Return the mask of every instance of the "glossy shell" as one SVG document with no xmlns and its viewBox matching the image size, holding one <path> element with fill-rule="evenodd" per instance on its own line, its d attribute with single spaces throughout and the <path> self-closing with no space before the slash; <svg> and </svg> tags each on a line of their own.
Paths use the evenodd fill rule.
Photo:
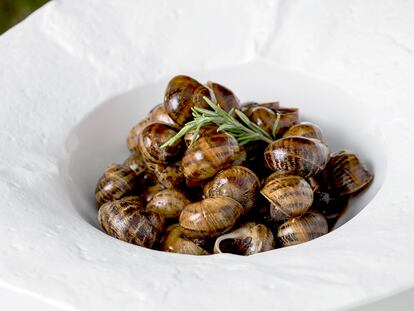
<svg viewBox="0 0 414 311">
<path fill-rule="evenodd" d="M 277 116 L 275 112 L 271 109 L 266 107 L 261 106 L 257 106 L 252 108 L 251 108 L 249 112 L 249 119 L 260 127 L 270 135 L 272 136 L 273 131 L 273 127 L 277 118 Z"/>
<path fill-rule="evenodd" d="M 265 150 L 264 155 L 267 167 L 275 171 L 280 170 L 290 172 L 306 178 L 313 176 L 322 170 L 327 164 L 329 157 L 329 150 L 327 146 L 318 140 L 296 136 L 279 139 L 270 144 Z"/>
<path fill-rule="evenodd" d="M 215 97 L 215 101 L 223 110 L 228 111 L 232 108 L 239 109 L 240 109 L 240 104 L 239 100 L 231 90 L 220 84 L 209 81 L 208 83 L 207 81 L 207 86 L 212 90 Z"/>
<path fill-rule="evenodd" d="M 295 108 L 280 108 L 276 111 L 280 114 L 280 119 L 278 125 L 277 136 L 279 137 L 283 135 L 290 127 L 298 123 L 299 117 L 299 109 Z"/>
<path fill-rule="evenodd" d="M 323 136 L 322 131 L 319 126 L 310 122 L 301 122 L 301 123 L 294 125 L 287 130 L 282 137 L 300 136 L 304 137 L 317 139 L 323 142 Z"/>
<path fill-rule="evenodd" d="M 208 125 L 203 127 L 198 131 L 199 138 L 200 137 L 213 135 L 219 133 L 217 132 L 218 126 L 214 125 Z M 196 130 L 192 130 L 192 131 L 187 132 L 184 137 L 184 141 L 187 147 L 189 147 L 192 140 L 197 135 L 197 131 Z"/>
<path fill-rule="evenodd" d="M 134 188 L 137 180 L 137 176 L 135 172 L 127 166 L 115 164 L 112 164 L 106 168 L 103 174 L 98 181 L 95 192 L 95 196 L 98 206 L 100 206 L 104 203 L 109 201 L 113 201 L 119 199 Z"/>
<path fill-rule="evenodd" d="M 209 254 L 206 250 L 199 246 L 191 240 L 184 235 L 181 228 L 178 224 L 174 224 L 167 228 L 163 241 L 161 245 L 161 250 L 168 252 L 185 254 L 192 255 L 207 255 Z"/>
<path fill-rule="evenodd" d="M 195 184 L 196 185 L 214 176 L 219 171 L 232 165 L 236 165 L 240 163 L 241 149 L 238 144 L 236 139 L 232 136 L 226 133 L 218 133 L 213 135 L 200 137 L 193 145 L 191 148 L 187 149 L 182 160 L 183 173 L 186 178 L 189 185 Z"/>
<path fill-rule="evenodd" d="M 160 164 L 170 163 L 174 162 L 180 153 L 182 145 L 181 140 L 177 140 L 173 145 L 163 148 L 160 147 L 177 133 L 174 129 L 167 125 L 162 123 L 151 123 L 143 129 L 139 139 L 139 147 L 144 159 L 148 162 Z"/>
<path fill-rule="evenodd" d="M 183 192 L 173 189 L 165 189 L 155 194 L 151 200 L 147 205 L 147 210 L 156 212 L 162 215 L 168 219 L 178 219 L 182 211 L 185 207 L 191 203 L 191 202 L 186 196 Z"/>
<path fill-rule="evenodd" d="M 158 123 L 163 123 L 168 125 L 176 129 L 180 129 L 180 126 L 174 122 L 165 110 L 165 108 L 163 104 L 159 104 L 152 109 L 149 114 L 149 118 L 151 122 Z"/>
<path fill-rule="evenodd" d="M 279 227 L 277 236 L 282 246 L 289 246 L 298 244 L 306 242 L 319 237 L 327 233 L 328 233 L 328 225 L 326 219 L 321 214 L 317 212 L 311 211 L 298 218 L 292 218 L 288 220 Z"/>
<path fill-rule="evenodd" d="M 127 143 L 128 149 L 132 152 L 139 150 L 138 144 L 140 135 L 144 127 L 151 123 L 151 121 L 149 117 L 147 117 L 144 119 L 132 128 L 129 132 L 127 138 Z"/>
<path fill-rule="evenodd" d="M 236 200 L 242 205 L 245 212 L 249 211 L 254 205 L 260 190 L 260 182 L 255 173 L 246 167 L 238 166 L 233 166 L 221 171 L 209 182 L 204 187 L 204 194 L 206 198 L 215 197 L 230 197 Z"/>
<path fill-rule="evenodd" d="M 231 229 L 235 224 L 238 219 L 243 213 L 243 209 L 240 203 L 229 197 L 221 197 L 217 198 L 208 198 L 201 201 L 186 206 L 182 212 L 179 219 L 179 223 L 183 230 L 184 234 L 190 237 L 209 237 L 213 238 L 218 236 Z"/>
<path fill-rule="evenodd" d="M 127 197 L 116 201 L 108 202 L 101 206 L 98 213 L 98 220 L 105 232 L 114 237 L 121 240 L 141 246 L 151 248 L 160 240 L 164 225 L 164 217 L 157 213 L 153 212 L 143 211 L 144 205 L 140 198 L 136 197 Z"/>
<path fill-rule="evenodd" d="M 143 190 L 142 198 L 147 202 L 151 201 L 156 194 L 165 189 L 165 186 L 160 183 L 157 181 L 156 183 L 146 186 Z"/>
<path fill-rule="evenodd" d="M 180 126 L 182 126 L 192 119 L 192 112 L 191 108 L 196 107 L 207 108 L 209 107 L 203 97 L 211 98 L 209 89 L 190 77 L 182 75 L 178 75 L 171 79 L 168 84 L 165 92 L 164 105 L 165 110 L 171 118 L 173 120 Z"/>
<path fill-rule="evenodd" d="M 175 163 L 169 164 L 154 164 L 153 171 L 157 178 L 160 183 L 169 189 L 175 188 L 179 188 L 185 182 L 185 178 L 182 170 L 181 161 Z"/>
<path fill-rule="evenodd" d="M 327 168 L 335 186 L 335 191 L 341 195 L 348 195 L 356 192 L 367 186 L 372 180 L 373 176 L 355 154 L 350 151 L 342 150 L 331 155 Z"/>
<path fill-rule="evenodd" d="M 274 237 L 270 229 L 268 229 L 265 225 L 252 222 L 250 222 L 229 233 L 223 235 L 217 238 L 214 247 L 214 253 L 225 253 L 229 252 L 241 255 L 250 255 L 271 250 L 275 248 L 275 242 Z"/>
<path fill-rule="evenodd" d="M 146 164 L 142 155 L 140 151 L 138 150 L 133 153 L 124 161 L 123 165 L 127 166 L 131 169 L 138 175 L 142 174 L 147 168 Z"/>
<path fill-rule="evenodd" d="M 280 173 L 265 184 L 261 192 L 272 204 L 270 208 L 278 210 L 287 216 L 292 217 L 299 216 L 305 213 L 310 207 L 313 201 L 313 190 L 307 181 L 303 178 L 297 175 Z"/>
</svg>

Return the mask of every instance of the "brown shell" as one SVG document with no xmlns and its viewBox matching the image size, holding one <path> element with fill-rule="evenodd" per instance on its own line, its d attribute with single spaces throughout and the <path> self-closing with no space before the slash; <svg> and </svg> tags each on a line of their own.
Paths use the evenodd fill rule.
<svg viewBox="0 0 414 311">
<path fill-rule="evenodd" d="M 347 195 L 355 193 L 368 185 L 373 180 L 373 176 L 355 154 L 350 151 L 343 150 L 332 154 L 328 164 L 327 168 L 335 186 L 335 191 L 341 195 Z"/>
<path fill-rule="evenodd" d="M 272 203 L 270 208 L 278 210 L 287 216 L 292 217 L 299 216 L 305 213 L 310 207 L 313 201 L 313 190 L 307 181 L 303 178 L 299 176 L 290 174 L 280 173 L 272 178 L 269 183 L 268 181 L 260 192 Z M 277 211 L 273 212 L 276 216 Z"/>
<path fill-rule="evenodd" d="M 160 147 L 165 143 L 177 133 L 174 129 L 167 125 L 162 123 L 151 123 L 144 128 L 140 136 L 139 143 L 139 147 L 144 159 L 148 162 L 161 164 L 170 163 L 174 162 L 180 153 L 182 145 L 181 140 L 177 140 L 173 145 L 163 148 Z"/>
<path fill-rule="evenodd" d="M 204 194 L 206 198 L 215 197 L 230 197 L 241 203 L 246 214 L 254 205 L 260 190 L 260 182 L 255 173 L 246 167 L 238 166 L 233 166 L 221 171 L 210 181 L 204 186 Z"/>
<path fill-rule="evenodd" d="M 115 164 L 112 164 L 106 168 L 102 176 L 98 180 L 95 192 L 95 196 L 98 206 L 100 206 L 104 203 L 109 201 L 113 201 L 119 199 L 134 188 L 137 180 L 137 176 L 135 172 L 127 166 Z"/>
<path fill-rule="evenodd" d="M 116 201 L 108 202 L 101 206 L 98 213 L 98 220 L 105 232 L 114 237 L 121 240 L 141 246 L 151 248 L 160 240 L 164 225 L 164 217 L 157 213 L 143 210 L 144 206 L 141 199 L 134 197 L 127 197 Z"/>
<path fill-rule="evenodd" d="M 143 157 L 140 151 L 138 150 L 133 153 L 124 161 L 123 165 L 127 166 L 131 169 L 138 175 L 140 175 L 146 171 L 147 167 Z"/>
<path fill-rule="evenodd" d="M 268 228 L 265 225 L 253 222 L 247 222 L 239 228 L 226 234 L 219 236 L 216 240 L 214 247 L 214 253 L 232 253 L 240 255 L 250 255 L 271 250 L 275 248 L 275 240 L 272 231 Z"/>
<path fill-rule="evenodd" d="M 177 188 L 184 184 L 185 180 L 182 169 L 181 161 L 175 163 L 169 164 L 154 164 L 153 171 L 157 178 L 159 182 L 163 185 L 168 189 Z"/>
<path fill-rule="evenodd" d="M 280 108 L 276 111 L 279 113 L 280 117 L 278 125 L 277 136 L 281 136 L 292 126 L 298 123 L 299 117 L 299 109 L 297 108 Z"/>
<path fill-rule="evenodd" d="M 260 105 L 258 106 L 269 108 L 276 112 L 277 112 L 280 107 L 280 103 L 278 101 L 274 101 L 272 102 L 266 102 L 257 104 Z"/>
<path fill-rule="evenodd" d="M 257 107 L 252 107 L 249 112 L 249 119 L 260 127 L 270 135 L 273 136 L 273 127 L 277 118 L 277 116 L 275 112 L 271 109 L 266 107 L 260 106 L 255 106 Z"/>
<path fill-rule="evenodd" d="M 329 150 L 327 146 L 318 140 L 304 137 L 295 136 L 279 139 L 268 145 L 264 154 L 266 165 L 271 169 L 275 171 L 280 170 L 290 172 L 306 178 L 313 176 L 322 170 L 327 164 L 329 157 Z"/>
<path fill-rule="evenodd" d="M 187 205 L 191 204 L 191 202 L 184 193 L 175 189 L 165 189 L 155 194 L 152 199 L 147 205 L 147 210 L 156 212 L 162 215 L 167 219 L 178 219 L 182 211 Z"/>
<path fill-rule="evenodd" d="M 218 198 L 208 198 L 198 202 L 187 205 L 182 212 L 179 219 L 179 222 L 185 235 L 189 237 L 209 237 L 213 238 L 218 236 L 231 229 L 243 212 L 243 208 L 240 203 L 229 197 L 220 197 Z"/>
<path fill-rule="evenodd" d="M 218 133 L 217 131 L 218 127 L 217 125 L 213 125 L 211 124 L 212 125 L 207 125 L 201 128 L 200 129 L 198 132 L 199 137 L 213 135 Z M 192 140 L 195 135 L 197 135 L 197 131 L 196 130 L 192 130 L 188 132 L 187 132 L 184 137 L 184 141 L 187 147 L 189 147 Z"/>
<path fill-rule="evenodd" d="M 214 82 L 208 81 L 207 86 L 212 90 L 215 97 L 215 100 L 218 105 L 224 110 L 228 112 L 229 111 L 233 108 L 238 109 L 240 109 L 240 104 L 239 100 L 232 91 L 224 86 Z"/>
<path fill-rule="evenodd" d="M 263 102 L 265 103 L 249 102 L 243 103 L 241 107 L 241 111 L 245 114 L 250 118 L 250 113 L 251 115 L 252 108 L 258 107 L 262 107 L 271 109 L 272 111 L 277 112 L 280 107 L 280 106 L 279 102 L 275 101 L 271 102 Z"/>
<path fill-rule="evenodd" d="M 183 173 L 186 178 L 189 185 L 196 185 L 214 176 L 217 172 L 234 164 L 240 164 L 241 150 L 237 141 L 233 136 L 223 132 L 221 132 L 213 135 L 200 137 L 191 148 L 187 149 L 182 160 Z"/>
<path fill-rule="evenodd" d="M 192 115 L 192 107 L 208 108 L 209 107 L 203 97 L 211 98 L 209 89 L 190 77 L 182 75 L 179 75 L 172 78 L 169 82 L 165 91 L 164 104 L 165 110 L 171 118 L 173 120 L 180 126 L 182 126 L 193 118 Z"/>
<path fill-rule="evenodd" d="M 151 122 L 159 123 L 163 123 L 168 125 L 175 129 L 180 129 L 180 126 L 174 122 L 165 110 L 165 108 L 163 104 L 159 104 L 152 109 L 149 114 L 149 118 Z"/>
<path fill-rule="evenodd" d="M 300 136 L 304 137 L 317 139 L 321 141 L 324 141 L 322 131 L 319 126 L 310 122 L 302 122 L 300 123 L 292 126 L 284 133 L 283 137 Z"/>
<path fill-rule="evenodd" d="M 147 202 L 151 201 L 156 194 L 165 189 L 165 186 L 164 186 L 160 183 L 157 181 L 156 183 L 146 186 L 143 190 L 142 198 Z"/>
<path fill-rule="evenodd" d="M 144 127 L 148 125 L 151 121 L 149 117 L 147 117 L 144 119 L 136 125 L 129 131 L 127 139 L 127 143 L 128 149 L 132 152 L 139 150 L 138 144 L 140 135 Z"/>
<path fill-rule="evenodd" d="M 181 227 L 177 224 L 173 224 L 166 230 L 163 241 L 161 245 L 161 250 L 168 252 L 185 254 L 192 255 L 208 255 L 209 253 L 204 249 L 188 238 L 183 234 Z"/>
<path fill-rule="evenodd" d="M 279 227 L 277 236 L 282 246 L 289 246 L 298 244 L 306 242 L 319 237 L 327 233 L 328 233 L 328 225 L 326 220 L 323 215 L 317 212 L 311 211 L 298 218 L 292 218 L 288 220 Z"/>
</svg>

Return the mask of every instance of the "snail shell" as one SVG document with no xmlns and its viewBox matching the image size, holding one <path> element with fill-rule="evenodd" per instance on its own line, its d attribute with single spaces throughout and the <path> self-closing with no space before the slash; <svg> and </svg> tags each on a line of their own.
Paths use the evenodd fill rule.
<svg viewBox="0 0 414 311">
<path fill-rule="evenodd" d="M 119 199 L 134 188 L 137 180 L 137 176 L 135 172 L 128 166 L 115 164 L 112 164 L 106 168 L 103 174 L 98 181 L 95 192 L 95 196 L 98 206 L 101 206 L 103 203 Z"/>
<path fill-rule="evenodd" d="M 215 134 L 219 132 L 217 132 L 218 126 L 216 125 L 207 125 L 203 127 L 198 131 L 198 133 L 199 137 L 206 136 L 214 135 Z M 197 135 L 197 131 L 196 130 L 192 130 L 188 132 L 187 132 L 184 137 L 184 141 L 187 147 L 189 147 L 193 138 L 193 137 Z"/>
<path fill-rule="evenodd" d="M 138 175 L 142 174 L 147 169 L 146 164 L 142 155 L 140 151 L 138 150 L 133 153 L 124 161 L 123 165 L 127 166 L 131 169 Z"/>
<path fill-rule="evenodd" d="M 187 205 L 182 212 L 179 218 L 179 223 L 185 235 L 189 237 L 209 237 L 213 238 L 218 236 L 231 229 L 243 212 L 243 208 L 240 203 L 229 197 L 219 197 L 217 198 L 208 198 L 198 202 Z"/>
<path fill-rule="evenodd" d="M 289 246 L 298 244 L 306 242 L 319 237 L 327 233 L 328 233 L 328 225 L 326 219 L 321 214 L 317 212 L 311 211 L 298 218 L 292 218 L 288 220 L 279 227 L 278 230 L 277 236 L 283 247 L 284 246 Z"/>
<path fill-rule="evenodd" d="M 208 105 L 203 97 L 211 98 L 209 89 L 190 77 L 182 75 L 179 75 L 172 78 L 168 83 L 164 99 L 164 106 L 165 110 L 171 118 L 173 120 L 180 126 L 182 126 L 193 118 L 192 113 L 192 107 L 208 108 Z"/>
<path fill-rule="evenodd" d="M 327 167 L 330 175 L 332 176 L 334 183 L 336 192 L 341 195 L 348 195 L 356 192 L 367 186 L 372 180 L 373 176 L 355 154 L 350 151 L 344 150 L 332 154 Z"/>
<path fill-rule="evenodd" d="M 240 164 L 242 155 L 244 154 L 244 161 L 246 154 L 242 152 L 243 149 L 239 147 L 237 140 L 233 136 L 223 132 L 222 132 L 209 136 L 202 136 L 194 143 L 192 147 L 187 149 L 182 160 L 183 173 L 186 178 L 189 185 L 196 185 L 214 176 L 219 171 L 232 165 Z"/>
<path fill-rule="evenodd" d="M 149 114 L 149 118 L 151 122 L 158 123 L 163 123 L 168 125 L 173 128 L 178 130 L 180 127 L 171 118 L 166 111 L 164 106 L 163 104 L 159 104 L 152 109 Z"/>
<path fill-rule="evenodd" d="M 132 152 L 138 151 L 139 149 L 138 144 L 140 135 L 144 127 L 148 125 L 151 121 L 149 117 L 147 117 L 144 119 L 136 125 L 129 131 L 127 139 L 127 143 L 128 149 Z"/>
<path fill-rule="evenodd" d="M 304 137 L 317 139 L 321 141 L 323 141 L 323 136 L 322 131 L 319 126 L 310 122 L 302 122 L 300 123 L 292 126 L 284 133 L 283 137 L 300 136 Z"/>
<path fill-rule="evenodd" d="M 277 117 L 276 113 L 271 109 L 266 107 L 260 106 L 255 106 L 257 107 L 252 107 L 249 111 L 249 119 L 260 127 L 270 135 L 272 136 L 273 134 L 273 127 Z"/>
<path fill-rule="evenodd" d="M 236 200 L 242 205 L 245 212 L 247 212 L 254 206 L 260 189 L 260 182 L 255 173 L 246 167 L 238 166 L 233 166 L 221 171 L 209 182 L 204 187 L 204 194 L 206 198 L 215 197 L 230 197 Z"/>
<path fill-rule="evenodd" d="M 170 146 L 163 148 L 160 147 L 165 143 L 177 133 L 174 129 L 167 125 L 162 123 L 151 123 L 144 128 L 141 133 L 139 140 L 139 147 L 144 158 L 146 162 L 161 164 L 170 163 L 174 161 L 180 153 L 182 144 L 180 140 L 178 140 Z"/>
<path fill-rule="evenodd" d="M 184 235 L 181 228 L 178 224 L 174 224 L 167 228 L 164 239 L 161 245 L 161 250 L 163 251 L 177 253 L 193 255 L 208 255 L 209 253 L 201 247 L 191 240 Z"/>
<path fill-rule="evenodd" d="M 147 210 L 156 212 L 162 215 L 167 219 L 178 219 L 182 211 L 185 207 L 191 203 L 191 202 L 186 196 L 183 192 L 173 189 L 165 189 L 155 194 L 151 200 L 147 205 Z"/>
<path fill-rule="evenodd" d="M 278 108 L 277 112 L 279 113 L 280 117 L 278 125 L 277 136 L 282 136 L 289 128 L 298 123 L 299 115 L 299 110 L 296 108 Z"/>
<path fill-rule="evenodd" d="M 155 164 L 153 170 L 153 171 L 157 178 L 160 183 L 169 189 L 175 188 L 179 188 L 183 184 L 185 179 L 183 174 L 181 165 L 181 161 L 171 164 Z"/>
<path fill-rule="evenodd" d="M 100 207 L 98 214 L 98 220 L 105 232 L 114 237 L 121 240 L 141 246 L 151 248 L 157 243 L 159 242 L 164 225 L 164 217 L 157 213 L 148 211 L 144 211 L 144 204 L 139 197 L 125 197 L 125 198 L 111 202 L 107 202 Z"/>
<path fill-rule="evenodd" d="M 229 252 L 241 255 L 250 255 L 271 250 L 275 248 L 275 242 L 274 237 L 270 229 L 268 229 L 265 225 L 252 222 L 248 222 L 239 228 L 229 233 L 223 235 L 217 238 L 214 247 L 214 253 L 218 253 Z M 229 244 L 231 245 L 224 245 Z"/>
<path fill-rule="evenodd" d="M 270 208 L 278 210 L 287 216 L 292 217 L 299 216 L 305 213 L 310 207 L 313 201 L 313 190 L 307 181 L 303 178 L 297 175 L 287 174 L 282 172 L 274 176 L 270 181 L 266 183 L 261 192 L 272 204 Z M 275 216 L 278 212 L 274 212 Z"/>
<path fill-rule="evenodd" d="M 165 185 L 164 187 L 160 182 L 157 181 L 153 184 L 151 184 L 145 187 L 143 191 L 142 198 L 147 202 L 151 201 L 156 194 L 165 189 Z"/>
<path fill-rule="evenodd" d="M 274 171 L 280 170 L 294 173 L 305 178 L 311 177 L 321 171 L 327 164 L 329 157 L 329 150 L 327 146 L 318 140 L 304 137 L 295 136 L 279 139 L 268 145 L 265 151 L 264 155 L 267 166 Z"/>
<path fill-rule="evenodd" d="M 277 112 L 280 107 L 280 106 L 279 102 L 275 101 L 271 102 L 260 103 L 254 102 L 249 102 L 243 103 L 241 107 L 241 111 L 248 117 L 250 118 L 251 109 L 257 107 L 261 107 L 270 108 L 272 111 Z"/>
<path fill-rule="evenodd" d="M 212 90 L 215 97 L 216 102 L 221 108 L 227 112 L 231 110 L 232 108 L 239 109 L 240 109 L 240 104 L 239 100 L 231 90 L 227 88 L 220 84 L 209 81 L 208 80 L 207 85 L 211 90 Z"/>
</svg>

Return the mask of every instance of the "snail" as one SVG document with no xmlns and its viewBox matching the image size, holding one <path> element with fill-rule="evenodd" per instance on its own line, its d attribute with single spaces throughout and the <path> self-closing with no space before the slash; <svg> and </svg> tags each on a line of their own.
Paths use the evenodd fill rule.
<svg viewBox="0 0 414 311">
<path fill-rule="evenodd" d="M 317 139 L 321 141 L 323 141 L 323 136 L 322 131 L 319 126 L 313 123 L 309 122 L 302 122 L 300 123 L 292 126 L 284 133 L 283 137 L 300 136 L 304 137 Z"/>
<path fill-rule="evenodd" d="M 98 207 L 99 206 L 106 202 L 115 200 L 119 199 L 127 193 L 131 191 L 135 185 L 137 180 L 137 176 L 135 172 L 128 166 L 115 164 L 112 164 L 106 168 L 102 176 L 98 180 L 95 192 L 95 196 Z"/>
<path fill-rule="evenodd" d="M 169 189 L 175 188 L 179 188 L 183 183 L 185 179 L 182 170 L 181 161 L 175 163 L 169 164 L 153 164 L 153 171 L 157 178 L 160 183 L 165 187 Z"/>
<path fill-rule="evenodd" d="M 180 140 L 175 141 L 172 145 L 162 148 L 160 147 L 166 142 L 177 133 L 174 129 L 167 125 L 162 123 L 151 123 L 143 129 L 139 138 L 139 147 L 142 154 L 146 162 L 161 164 L 170 163 L 174 162 L 177 157 L 180 153 L 182 145 Z"/>
<path fill-rule="evenodd" d="M 139 138 L 143 128 L 152 122 L 148 116 L 145 118 L 131 129 L 128 134 L 127 141 L 127 145 L 129 150 L 132 152 L 139 150 L 138 144 Z"/>
<path fill-rule="evenodd" d="M 174 224 L 167 228 L 160 250 L 161 249 L 163 251 L 177 253 L 193 255 L 208 255 L 209 253 L 190 239 L 185 236 L 182 231 L 181 227 L 177 224 Z"/>
<path fill-rule="evenodd" d="M 346 150 L 342 150 L 332 154 L 327 167 L 328 173 L 332 179 L 335 186 L 335 191 L 340 195 L 349 195 L 357 192 L 367 186 L 372 180 L 373 176 L 355 154 Z"/>
<path fill-rule="evenodd" d="M 306 178 L 313 176 L 322 170 L 327 164 L 329 157 L 329 151 L 327 146 L 318 140 L 299 136 L 295 136 L 293 137 L 281 138 L 268 145 L 265 150 L 264 155 L 267 167 L 275 171 L 280 170 L 290 172 Z"/>
<path fill-rule="evenodd" d="M 277 116 L 275 112 L 270 108 L 262 106 L 258 106 L 250 108 L 249 113 L 249 119 L 260 127 L 270 135 L 273 135 L 274 125 L 277 118 Z"/>
<path fill-rule="evenodd" d="M 131 169 L 138 175 L 142 174 L 146 169 L 147 167 L 142 155 L 140 151 L 138 150 L 133 153 L 124 161 L 123 165 L 127 166 Z"/>
<path fill-rule="evenodd" d="M 118 239 L 144 247 L 151 248 L 160 240 L 164 225 L 164 217 L 158 213 L 144 210 L 144 204 L 139 197 L 133 196 L 135 197 L 127 197 L 114 201 L 103 204 L 100 208 L 98 214 L 98 221 L 106 233 Z"/>
<path fill-rule="evenodd" d="M 240 227 L 240 228 L 226 234 L 219 236 L 216 240 L 214 247 L 214 253 L 218 253 L 229 252 L 241 255 L 250 255 L 271 250 L 275 248 L 275 242 L 274 237 L 270 229 L 268 229 L 265 225 L 252 222 L 249 222 Z"/>
<path fill-rule="evenodd" d="M 217 133 L 218 126 L 216 125 L 211 124 L 203 127 L 198 131 L 198 134 L 194 129 L 193 131 L 189 131 L 184 137 L 184 141 L 187 147 L 189 147 L 193 138 L 196 138 L 197 133 L 199 136 L 200 137 L 205 136 L 209 136 L 214 134 Z"/>
<path fill-rule="evenodd" d="M 180 129 L 180 126 L 174 122 L 165 110 L 165 108 L 163 104 L 159 104 L 152 109 L 149 114 L 149 118 L 151 122 L 158 123 L 162 123 L 166 124 L 175 129 Z"/>
<path fill-rule="evenodd" d="M 174 122 L 181 126 L 192 119 L 192 107 L 208 108 L 208 105 L 203 98 L 204 97 L 211 98 L 209 89 L 190 77 L 182 75 L 179 75 L 172 78 L 169 82 L 166 89 L 164 99 L 164 106 L 165 110 Z"/>
<path fill-rule="evenodd" d="M 154 195 L 147 205 L 147 210 L 156 212 L 162 215 L 167 219 L 178 219 L 182 211 L 185 207 L 191 203 L 184 193 L 178 190 L 174 189 L 166 189 L 162 190 Z"/>
<path fill-rule="evenodd" d="M 151 201 L 156 194 L 165 189 L 165 185 L 164 187 L 160 182 L 157 181 L 153 184 L 151 184 L 147 186 L 143 189 L 142 198 L 147 202 Z"/>
<path fill-rule="evenodd" d="M 246 167 L 238 166 L 233 166 L 221 171 L 210 181 L 204 186 L 204 194 L 206 198 L 215 197 L 230 197 L 241 203 L 246 214 L 254 205 L 260 189 L 260 182 L 255 173 Z"/>
<path fill-rule="evenodd" d="M 278 108 L 276 113 L 279 113 L 280 117 L 278 124 L 277 132 L 277 136 L 279 137 L 283 135 L 290 127 L 298 123 L 299 116 L 298 115 L 299 110 L 296 108 Z"/>
<path fill-rule="evenodd" d="M 278 230 L 277 236 L 282 246 L 289 246 L 298 244 L 306 242 L 319 237 L 327 233 L 328 231 L 328 225 L 326 220 L 323 215 L 315 211 L 311 211 L 298 218 L 292 218 L 288 220 L 279 227 Z"/>
<path fill-rule="evenodd" d="M 217 198 L 208 198 L 198 202 L 187 205 L 183 210 L 179 218 L 179 223 L 183 231 L 183 233 L 189 237 L 207 237 L 214 238 L 224 233 L 232 228 L 238 219 L 243 213 L 243 208 L 240 203 L 229 197 L 219 197 Z"/>
<path fill-rule="evenodd" d="M 215 99 L 216 103 L 224 110 L 229 112 L 231 108 L 240 109 L 240 104 L 239 100 L 232 91 L 220 84 L 209 81 L 208 80 L 207 85 L 213 92 Z"/>
<path fill-rule="evenodd" d="M 239 147 L 237 140 L 232 135 L 222 132 L 213 135 L 200 137 L 193 145 L 192 147 L 187 149 L 182 160 L 183 173 L 186 178 L 189 185 L 196 185 L 212 177 L 219 171 L 232 165 L 237 165 L 244 161 L 246 154 L 242 152 L 243 149 Z"/>
<path fill-rule="evenodd" d="M 305 213 L 310 207 L 313 201 L 313 190 L 307 181 L 302 177 L 288 173 L 278 172 L 271 175 L 272 177 L 266 183 L 261 192 L 272 204 L 270 208 L 278 210 L 275 214 L 279 211 L 289 217 L 299 216 Z"/>
<path fill-rule="evenodd" d="M 275 101 L 271 102 L 263 102 L 265 103 L 249 102 L 243 103 L 241 107 L 241 111 L 248 117 L 250 118 L 251 109 L 255 107 L 261 107 L 270 108 L 272 111 L 277 112 L 280 107 L 280 106 L 279 102 Z"/>
</svg>

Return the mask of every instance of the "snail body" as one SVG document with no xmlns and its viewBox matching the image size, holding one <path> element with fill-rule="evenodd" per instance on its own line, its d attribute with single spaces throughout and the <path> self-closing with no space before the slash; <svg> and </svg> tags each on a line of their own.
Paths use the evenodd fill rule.
<svg viewBox="0 0 414 311">
<path fill-rule="evenodd" d="M 174 189 L 166 189 L 160 191 L 154 195 L 147 205 L 147 210 L 156 212 L 162 215 L 167 219 L 178 219 L 182 211 L 185 207 L 191 203 L 184 193 L 178 190 Z"/>
<path fill-rule="evenodd" d="M 267 166 L 271 169 L 275 171 L 279 170 L 289 172 L 307 178 L 313 176 L 324 169 L 329 159 L 329 150 L 327 146 L 318 140 L 299 136 L 280 138 L 266 147 L 264 155 Z"/>
<path fill-rule="evenodd" d="M 233 166 L 219 172 L 215 177 L 204 186 L 204 195 L 206 198 L 215 197 L 231 197 L 240 203 L 245 211 L 248 212 L 254 206 L 260 189 L 260 182 L 255 173 L 246 167 L 238 166 Z"/>
<path fill-rule="evenodd" d="M 100 208 L 98 214 L 98 220 L 105 232 L 111 236 L 124 241 L 141 246 L 151 248 L 160 240 L 164 225 L 164 217 L 157 213 L 144 210 L 145 206 L 141 199 L 138 197 L 125 197 L 125 198 L 103 204 Z"/>
<path fill-rule="evenodd" d="M 324 216 L 317 212 L 311 211 L 298 218 L 292 218 L 288 220 L 279 227 L 278 230 L 277 236 L 282 246 L 289 246 L 298 244 L 306 242 L 319 237 L 327 233 L 328 231 L 328 224 Z"/>
<path fill-rule="evenodd" d="M 209 253 L 204 249 L 188 238 L 183 234 L 181 227 L 177 224 L 174 224 L 167 228 L 164 239 L 161 245 L 161 250 L 169 252 L 185 254 L 194 255 L 208 255 Z"/>
<path fill-rule="evenodd" d="M 268 229 L 265 225 L 252 222 L 249 222 L 237 229 L 221 236 L 217 238 L 214 247 L 214 253 L 220 253 L 227 252 L 225 242 L 231 245 L 227 245 L 227 247 L 230 252 L 241 255 L 250 255 L 274 249 L 275 247 L 275 242 L 274 237 L 270 229 Z"/>
<path fill-rule="evenodd" d="M 179 223 L 182 228 L 184 234 L 190 237 L 209 237 L 213 238 L 218 236 L 231 229 L 235 224 L 238 219 L 243 213 L 243 208 L 240 203 L 229 197 L 220 197 L 216 198 L 208 198 L 198 202 L 187 205 L 183 210 L 179 218 Z"/>
</svg>

